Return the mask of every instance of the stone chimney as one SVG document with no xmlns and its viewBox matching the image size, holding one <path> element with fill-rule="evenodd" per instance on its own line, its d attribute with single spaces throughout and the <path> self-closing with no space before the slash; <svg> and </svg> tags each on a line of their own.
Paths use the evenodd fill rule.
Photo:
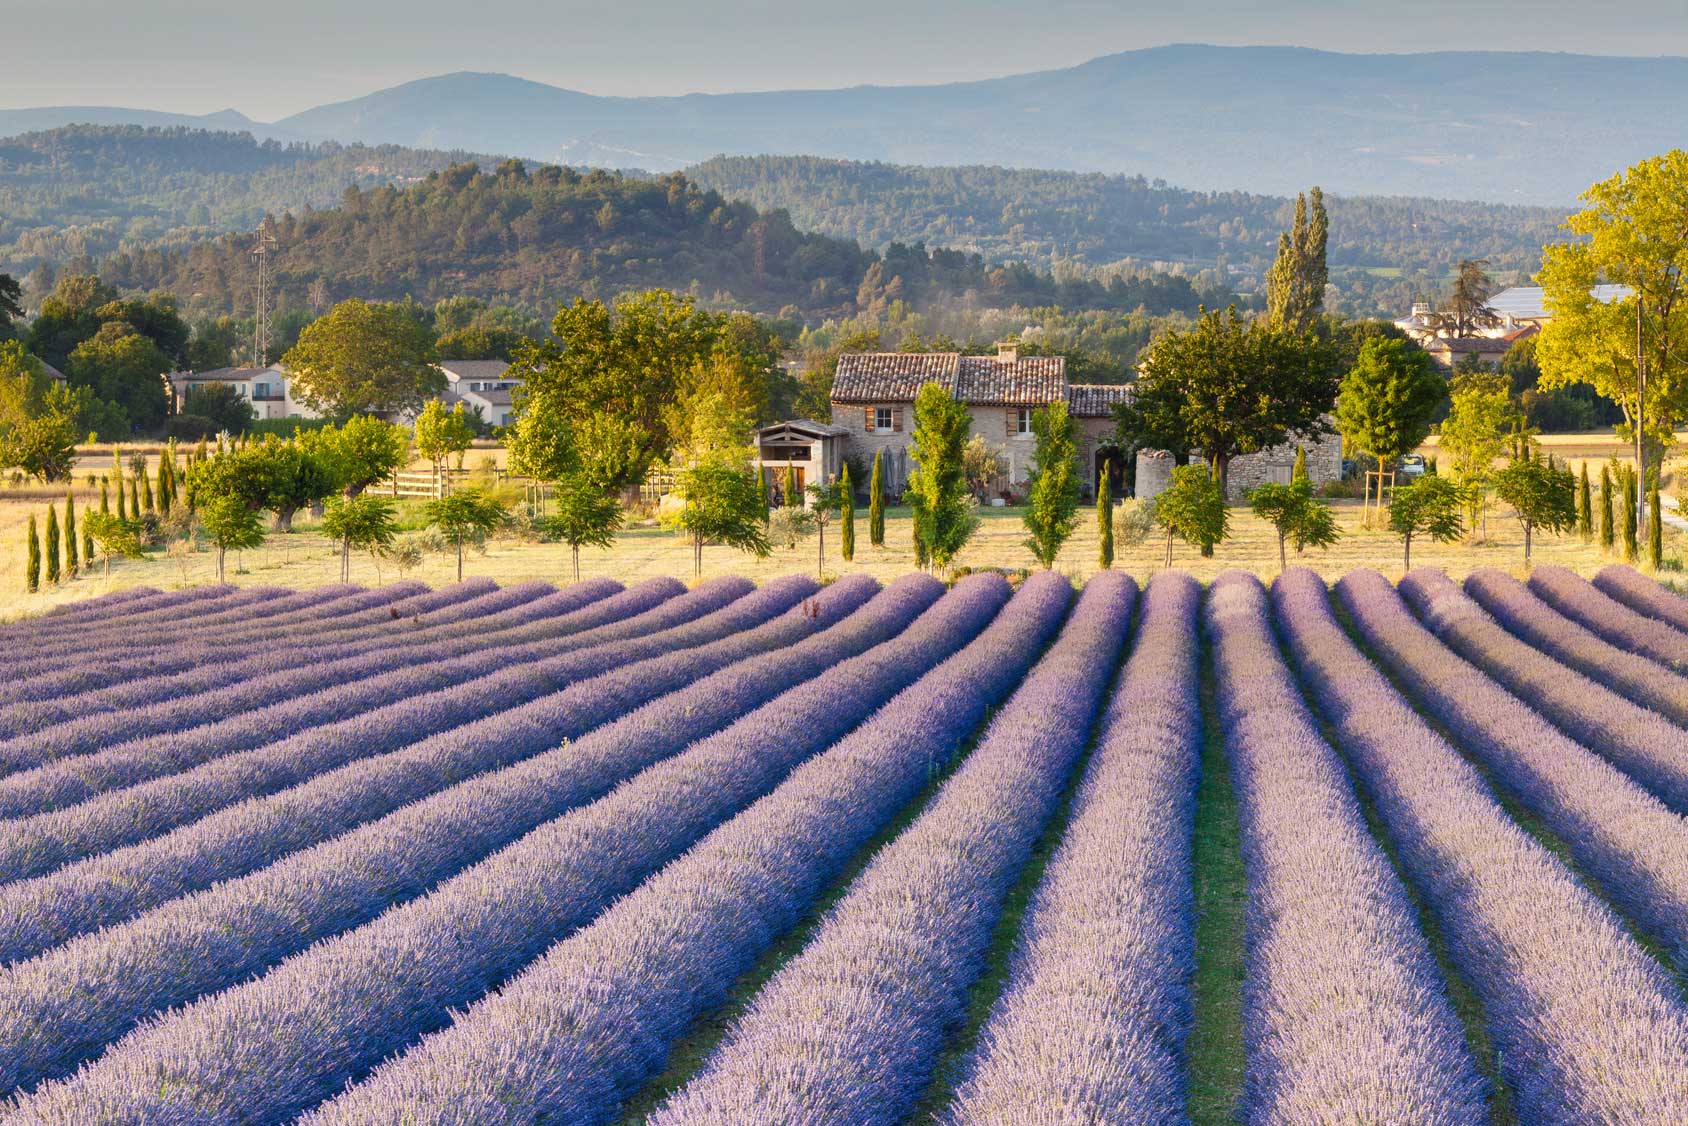
<svg viewBox="0 0 1688 1126">
<path fill-rule="evenodd" d="M 997 343 L 997 359 L 999 363 L 1011 364 L 1017 362 L 1018 350 L 1017 340 L 1009 339 Z"/>
</svg>

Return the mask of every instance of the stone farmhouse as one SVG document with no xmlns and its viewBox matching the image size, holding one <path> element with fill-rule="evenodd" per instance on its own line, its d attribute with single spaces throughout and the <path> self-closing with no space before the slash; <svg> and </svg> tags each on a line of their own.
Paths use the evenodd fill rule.
<svg viewBox="0 0 1688 1126">
<path fill-rule="evenodd" d="M 968 407 L 973 435 L 980 435 L 998 455 L 999 475 L 991 497 L 1020 498 L 1026 489 L 1035 442 L 1031 427 L 1032 412 L 1064 400 L 1076 425 L 1085 496 L 1092 497 L 1101 471 L 1110 471 L 1115 496 L 1123 495 L 1123 476 L 1114 437 L 1114 406 L 1129 400 L 1129 385 L 1069 384 L 1062 356 L 1020 356 L 1014 345 L 1005 343 L 993 355 L 971 356 L 954 353 L 853 353 L 840 356 L 831 395 L 832 421 L 791 420 L 763 428 L 757 435 L 758 466 L 768 488 L 777 491 L 789 465 L 800 487 L 836 478 L 846 459 L 866 468 L 879 453 L 887 496 L 900 495 L 914 467 L 911 452 L 914 399 L 923 385 L 934 381 Z M 1296 448 L 1290 446 L 1233 460 L 1230 476 L 1232 496 L 1267 480 L 1289 481 Z M 1137 456 L 1137 495 L 1150 496 L 1166 487 L 1172 460 L 1156 451 L 1142 451 Z M 1330 437 L 1307 445 L 1309 475 L 1318 483 L 1340 477 L 1340 441 Z"/>
</svg>

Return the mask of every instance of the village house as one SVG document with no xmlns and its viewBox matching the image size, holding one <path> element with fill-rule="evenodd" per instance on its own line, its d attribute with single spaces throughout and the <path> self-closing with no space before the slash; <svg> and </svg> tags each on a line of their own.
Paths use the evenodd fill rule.
<svg viewBox="0 0 1688 1126">
<path fill-rule="evenodd" d="M 177 371 L 166 375 L 179 410 L 198 388 L 220 384 L 230 386 L 249 403 L 258 419 L 316 419 L 320 414 L 292 397 L 291 379 L 283 366 L 279 363 L 263 367 L 228 367 L 199 372 Z"/>
<path fill-rule="evenodd" d="M 832 421 L 792 420 L 763 428 L 757 435 L 758 468 L 770 489 L 779 486 L 789 465 L 800 487 L 836 477 L 846 458 L 867 470 L 879 453 L 885 493 L 894 498 L 902 492 L 914 467 L 911 452 L 915 397 L 926 383 L 936 383 L 969 408 L 971 435 L 980 436 L 997 455 L 999 471 L 990 499 L 1021 499 L 1026 491 L 1035 445 L 1030 419 L 1035 410 L 1064 400 L 1077 428 L 1078 456 L 1085 495 L 1093 498 L 1100 472 L 1109 471 L 1115 496 L 1125 495 L 1123 466 L 1115 442 L 1114 407 L 1129 400 L 1129 386 L 1068 383 L 1064 356 L 1021 356 L 1013 343 L 1003 343 L 994 355 L 972 356 L 955 353 L 849 353 L 839 359 L 831 395 Z M 1243 490 L 1265 481 L 1288 480 L 1295 454 L 1294 445 L 1233 460 L 1230 476 L 1233 499 L 1240 499 Z M 1329 438 L 1307 444 L 1309 474 L 1318 483 L 1340 477 L 1340 441 Z M 1136 458 L 1138 496 L 1160 492 L 1170 474 L 1170 459 L 1147 450 Z"/>
<path fill-rule="evenodd" d="M 514 415 L 512 391 L 520 380 L 508 374 L 509 364 L 501 360 L 445 360 L 438 364 L 447 381 L 447 391 L 440 397 L 448 408 L 463 402 L 466 411 L 477 412 L 488 426 L 507 426 Z"/>
</svg>

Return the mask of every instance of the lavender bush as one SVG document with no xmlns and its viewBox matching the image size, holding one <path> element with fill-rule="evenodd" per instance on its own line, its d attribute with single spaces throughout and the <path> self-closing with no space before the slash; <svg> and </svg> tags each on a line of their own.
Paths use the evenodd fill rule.
<svg viewBox="0 0 1688 1126">
<path fill-rule="evenodd" d="M 1443 644 L 1415 618 L 1386 578 L 1374 572 L 1357 570 L 1336 584 L 1337 594 L 1373 654 L 1405 684 L 1420 705 L 1452 733 L 1463 750 L 1477 759 L 1497 782 L 1563 840 L 1582 869 L 1627 917 L 1665 946 L 1679 970 L 1688 969 L 1688 820 L 1674 813 L 1627 774 L 1573 740 Z"/>
<path fill-rule="evenodd" d="M 73 699 L 80 693 L 197 670 L 207 663 L 227 659 L 223 652 L 191 643 L 191 623 L 183 623 L 181 636 L 167 645 L 155 645 L 140 653 L 122 646 L 123 659 L 114 661 L 111 653 L 98 649 L 77 649 L 70 663 L 17 682 L 16 707 L 37 706 L 64 696 Z M 389 612 L 413 615 L 455 604 L 463 598 L 497 589 L 495 582 L 483 581 L 421 592 L 390 604 Z M 10 714 L 8 707 L 0 715 Z"/>
<path fill-rule="evenodd" d="M 328 1097 L 345 1081 L 444 1021 L 452 1007 L 468 1002 L 597 912 L 778 779 L 789 768 L 973 636 L 1003 603 L 1007 585 L 998 577 L 964 581 L 901 636 L 831 668 L 672 759 L 659 762 L 599 801 L 544 825 L 414 902 L 389 910 L 377 921 L 325 942 L 256 979 L 171 1014 L 138 1031 L 71 1080 L 42 1089 L 16 1109 L 23 1119 L 104 1114 L 120 1105 L 143 1120 L 170 1120 L 191 1105 L 198 1113 L 275 1121 Z M 27 1004 L 14 1004 L 10 981 L 0 992 L 0 1063 L 13 1083 L 62 1072 L 136 1017 L 238 980 L 301 944 L 301 918 L 344 930 L 352 907 L 391 901 L 394 881 L 408 882 L 405 858 L 450 851 L 489 817 L 443 795 L 428 802 L 441 814 L 432 833 L 422 823 L 381 839 L 374 825 L 246 879 L 226 884 L 13 969 L 32 983 Z M 664 709 L 662 728 L 682 745 L 696 729 L 683 692 L 646 707 Z M 65 971 L 111 977 L 104 967 L 144 953 L 151 972 L 128 971 L 98 988 L 66 987 Z M 183 963 L 181 945 L 201 946 L 212 937 L 223 964 Z M 505 800 L 533 800 L 545 790 L 517 778 Z M 133 1080 L 137 1066 L 152 1076 L 140 1100 Z M 583 764 L 593 761 L 587 739 L 571 748 Z M 644 755 L 650 730 L 625 748 Z M 114 958 L 114 938 L 134 951 Z M 232 925 L 240 942 L 220 939 Z"/>
<path fill-rule="evenodd" d="M 1241 1119 L 1248 1123 L 1345 1121 L 1464 1125 L 1484 1120 L 1486 1088 L 1468 1051 L 1438 967 L 1388 860 L 1368 830 L 1343 766 L 1310 717 L 1272 636 L 1265 592 L 1253 575 L 1231 571 L 1211 584 L 1205 615 L 1219 687 L 1219 710 L 1238 806 L 1248 890 L 1244 1035 L 1248 1056 Z"/>
<path fill-rule="evenodd" d="M 462 685 L 303 732 L 257 750 L 215 759 L 197 768 L 127 787 L 63 810 L 14 821 L 9 839 L 0 842 L 0 881 L 39 874 L 70 861 L 149 837 L 242 799 L 281 790 L 345 763 L 383 757 L 432 734 L 451 742 L 458 727 L 482 719 L 495 707 L 505 712 L 626 663 L 720 639 L 760 623 L 813 593 L 813 582 L 786 579 L 739 598 L 738 581 L 716 581 L 643 616 L 655 629 L 600 637 L 601 641 Z M 396 805 L 407 788 L 395 782 L 385 799 Z M 497 756 L 509 749 L 463 750 L 470 762 L 477 754 Z M 680 624 L 659 628 L 673 620 L 680 611 Z M 377 773 L 368 776 L 369 785 L 378 786 Z"/>
<path fill-rule="evenodd" d="M 1506 573 L 1487 568 L 1475 571 L 1463 582 L 1464 592 L 1506 630 L 1530 646 L 1626 698 L 1682 724 L 1688 723 L 1688 680 L 1662 668 L 1651 659 L 1622 648 L 1580 623 L 1580 617 L 1564 615 L 1535 593 L 1534 579 L 1528 588 Z M 1569 571 L 1565 574 L 1593 600 L 1609 604 L 1611 600 Z M 1628 609 L 1614 603 L 1615 610 L 1634 616 Z M 1573 588 L 1564 592 L 1576 598 Z M 1660 629 L 1668 628 L 1640 619 Z"/>
<path fill-rule="evenodd" d="M 1688 734 L 1665 719 L 1550 657 L 1508 633 L 1441 572 L 1420 567 L 1399 582 L 1399 594 L 1441 640 L 1585 746 L 1595 749 L 1647 786 L 1678 811 L 1688 810 L 1688 758 L 1681 753 L 1688 744 Z"/>
<path fill-rule="evenodd" d="M 72 742 L 55 757 L 78 753 L 103 741 L 96 732 L 102 730 L 130 738 L 159 731 L 183 731 L 203 709 L 205 693 L 218 692 L 213 718 L 288 698 L 320 686 L 368 676 L 412 663 L 412 653 L 428 639 L 365 627 L 359 633 L 389 633 L 382 638 L 370 638 L 359 657 L 343 658 L 324 642 L 266 644 L 254 653 L 244 648 L 238 657 L 196 651 L 196 665 L 181 673 L 121 683 L 107 689 L 16 706 L 0 714 L 0 730 L 8 737 L 5 747 L 53 746 L 62 737 Z M 520 624 L 565 613 L 621 589 L 616 583 L 586 591 L 552 592 L 548 584 L 524 584 L 461 600 L 442 615 L 455 624 L 429 631 L 430 638 L 464 636 L 468 651 L 498 643 L 490 637 L 512 614 Z M 419 659 L 432 662 L 455 654 L 449 647 L 436 646 Z"/>
<path fill-rule="evenodd" d="M 778 581 L 708 617 L 724 636 L 719 640 L 629 664 L 530 703 L 378 757 L 360 760 L 263 801 L 245 803 L 145 844 L 94 857 L 48 876 L 0 887 L 0 964 L 27 958 L 73 936 L 127 919 L 154 905 L 275 862 L 286 855 L 346 831 L 468 777 L 542 753 L 653 698 L 677 690 L 718 669 L 770 649 L 791 645 L 854 611 L 878 586 L 860 575 L 840 581 L 810 600 L 813 582 L 800 576 Z M 881 620 L 901 626 L 913 614 L 914 597 L 903 597 L 875 609 L 838 636 L 883 640 L 872 629 Z M 519 831 L 507 816 L 495 828 L 512 836 Z M 765 620 L 800 598 L 806 601 L 771 622 Z M 641 641 L 621 643 L 627 653 L 649 649 Z"/>
<path fill-rule="evenodd" d="M 1477 771 L 1429 727 L 1353 644 L 1332 615 L 1324 581 L 1306 569 L 1292 569 L 1277 580 L 1272 595 L 1281 633 L 1319 709 L 1333 728 L 1397 847 L 1399 858 L 1439 917 L 1453 962 L 1479 998 L 1518 1117 L 1524 1122 L 1661 1122 L 1688 1119 L 1688 1016 L 1670 978 L 1625 930 L 1621 921 L 1504 812 Z"/>
<path fill-rule="evenodd" d="M 1560 612 L 1624 650 L 1639 653 L 1679 673 L 1688 672 L 1688 602 L 1627 567 L 1607 567 L 1619 584 L 1633 585 L 1640 593 L 1639 602 L 1650 596 L 1670 607 L 1670 598 L 1683 605 L 1685 618 L 1680 628 L 1627 604 L 1566 568 L 1541 565 L 1532 571 L 1529 588 Z"/>
<path fill-rule="evenodd" d="M 993 1009 L 944 1121 L 955 1126 L 987 1126 L 1034 1113 L 1042 1123 L 1187 1123 L 1182 1046 L 1193 1018 L 1189 981 L 1195 967 L 1192 846 L 1201 734 L 1198 676 L 1200 586 L 1181 572 L 1162 572 L 1148 586 L 1134 649 L 1105 717 L 1062 844 L 1050 862 L 1022 924 L 1006 989 Z"/>
<path fill-rule="evenodd" d="M 389 672 L 371 680 L 339 685 L 182 733 L 156 735 L 0 778 L 0 816 L 23 816 L 68 806 L 113 789 L 121 789 L 315 729 L 314 736 L 324 747 L 337 745 L 342 761 L 374 750 L 345 742 L 384 729 L 394 738 L 429 734 L 481 716 L 490 701 L 524 701 L 551 689 L 547 676 L 554 661 L 569 662 L 575 650 L 666 629 L 689 621 L 744 595 L 751 585 L 740 579 L 719 579 L 684 595 L 678 582 L 660 578 L 591 605 L 571 616 L 577 625 L 595 623 L 560 640 L 526 649 L 499 649 L 433 665 Z"/>
<path fill-rule="evenodd" d="M 1010 610 L 976 642 L 918 681 L 831 749 L 798 769 L 780 787 L 703 840 L 699 845 L 443 1032 L 310 1119 L 318 1123 L 366 1121 L 373 1114 L 423 1122 L 603 1122 L 612 1116 L 623 1095 L 661 1066 L 668 1049 L 697 1013 L 712 1006 L 780 933 L 788 929 L 855 852 L 894 816 L 1026 670 L 1071 595 L 1067 580 L 1039 575 Z M 1082 685 L 1105 680 L 1123 638 L 1134 589 L 1127 578 L 1097 580 L 1053 649 L 991 727 L 992 733 L 964 770 L 983 757 L 1037 756 L 1047 743 L 1081 741 L 1088 722 Z M 740 1122 L 775 1120 L 749 1112 Z"/>
<path fill-rule="evenodd" d="M 1636 612 L 1664 623 L 1680 631 L 1688 631 L 1688 600 L 1627 566 L 1611 565 L 1601 569 L 1592 584 L 1617 601 L 1626 605 Z"/>
<path fill-rule="evenodd" d="M 925 1088 L 950 1031 L 965 1013 L 968 989 L 984 966 L 983 955 L 1007 894 L 1054 810 L 1069 772 L 1084 748 L 1096 709 L 1124 641 L 1136 590 L 1131 580 L 1110 571 L 1091 580 L 1068 637 L 992 723 L 984 738 L 917 821 L 876 857 L 818 928 L 808 945 L 765 986 L 700 1073 L 650 1118 L 654 1124 L 833 1120 L 861 1124 L 901 1121 Z"/>
</svg>

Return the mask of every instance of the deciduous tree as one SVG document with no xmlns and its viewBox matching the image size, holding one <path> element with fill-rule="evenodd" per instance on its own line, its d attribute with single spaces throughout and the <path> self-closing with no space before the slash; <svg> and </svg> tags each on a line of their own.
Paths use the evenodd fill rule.
<svg viewBox="0 0 1688 1126">
<path fill-rule="evenodd" d="M 1305 478 L 1293 479 L 1289 484 L 1265 483 L 1250 491 L 1249 500 L 1255 514 L 1273 526 L 1277 534 L 1280 557 L 1280 572 L 1287 566 L 1286 545 L 1293 542 L 1298 554 L 1307 547 L 1329 548 L 1341 537 L 1331 506 L 1314 496 L 1310 482 Z"/>
<path fill-rule="evenodd" d="M 1357 363 L 1342 380 L 1335 411 L 1336 426 L 1346 442 L 1376 458 L 1378 473 L 1385 472 L 1387 466 L 1417 447 L 1429 433 L 1431 416 L 1448 395 L 1447 385 L 1425 351 L 1406 341 L 1376 338 L 1364 342 Z"/>
<path fill-rule="evenodd" d="M 1165 566 L 1171 567 L 1174 536 L 1198 549 L 1203 556 L 1211 556 L 1216 545 L 1224 540 L 1228 533 L 1228 513 L 1219 482 L 1211 477 L 1204 465 L 1175 466 L 1168 488 L 1155 497 L 1154 520 L 1166 532 Z"/>
<path fill-rule="evenodd" d="M 762 516 L 763 501 L 761 483 L 750 469 L 715 457 L 685 468 L 677 475 L 676 492 L 683 504 L 664 519 L 667 524 L 685 533 L 693 546 L 694 574 L 701 575 L 703 547 L 715 544 L 729 546 L 761 558 L 770 552 Z"/>
<path fill-rule="evenodd" d="M 615 496 L 590 479 L 583 471 L 564 473 L 554 484 L 555 513 L 541 519 L 540 527 L 547 534 L 570 546 L 574 579 L 580 580 L 580 549 L 586 545 L 608 549 L 614 546 L 616 535 L 623 522 L 622 509 Z"/>
<path fill-rule="evenodd" d="M 503 524 L 508 518 L 507 509 L 497 498 L 483 490 L 471 487 L 428 502 L 423 509 L 429 525 L 438 528 L 456 547 L 457 581 L 462 582 L 463 548 L 466 541 L 483 537 Z"/>
<path fill-rule="evenodd" d="M 432 333 L 402 306 L 351 299 L 340 303 L 301 330 L 298 342 L 282 358 L 292 377 L 294 396 L 315 409 L 338 418 L 370 413 L 415 413 L 445 388 L 445 377 L 437 366 Z"/>
<path fill-rule="evenodd" d="M 1410 556 L 1412 540 L 1418 536 L 1427 536 L 1439 542 L 1453 542 L 1463 533 L 1461 514 L 1462 500 L 1459 487 L 1445 476 L 1424 475 L 1410 485 L 1396 490 L 1389 511 L 1389 528 L 1404 539 L 1403 571 L 1411 570 Z"/>
<path fill-rule="evenodd" d="M 200 494 L 195 513 L 216 551 L 217 580 L 220 584 L 226 580 L 226 554 L 228 550 L 244 550 L 259 547 L 264 541 L 264 532 L 258 510 L 237 493 L 213 490 Z"/>
<path fill-rule="evenodd" d="M 1495 489 L 1500 498 L 1513 507 L 1524 530 L 1525 566 L 1530 564 L 1534 532 L 1539 528 L 1559 534 L 1572 529 L 1576 523 L 1576 482 L 1571 472 L 1530 454 L 1514 460 L 1495 477 Z"/>
<path fill-rule="evenodd" d="M 366 494 L 351 498 L 337 497 L 326 506 L 322 523 L 323 532 L 341 543 L 341 582 L 349 582 L 349 559 L 352 549 L 366 551 L 376 560 L 380 552 L 392 544 L 396 531 L 394 507 L 390 501 L 371 495 Z M 461 577 L 461 555 L 459 551 L 459 581 Z"/>
<path fill-rule="evenodd" d="M 1328 221 L 1321 189 L 1316 186 L 1307 194 L 1297 194 L 1292 230 L 1280 234 L 1276 258 L 1267 275 L 1267 314 L 1273 326 L 1301 333 L 1313 331 L 1323 310 L 1324 294 L 1328 279 L 1327 256 Z"/>
</svg>

